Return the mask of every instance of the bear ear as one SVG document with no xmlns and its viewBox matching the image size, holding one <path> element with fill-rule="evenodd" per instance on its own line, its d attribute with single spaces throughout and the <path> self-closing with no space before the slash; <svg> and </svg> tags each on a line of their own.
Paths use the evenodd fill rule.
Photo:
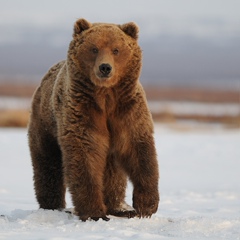
<svg viewBox="0 0 240 240">
<path fill-rule="evenodd" d="M 136 40 L 138 39 L 138 35 L 139 29 L 137 25 L 133 22 L 129 22 L 131 23 L 127 23 L 120 26 L 120 27 L 124 33 L 125 32 L 128 35 L 135 39 Z"/>
<path fill-rule="evenodd" d="M 87 20 L 83 19 L 79 19 L 75 22 L 74 27 L 74 35 L 79 34 L 85 30 L 89 29 L 91 26 L 91 22 L 90 24 Z"/>
</svg>

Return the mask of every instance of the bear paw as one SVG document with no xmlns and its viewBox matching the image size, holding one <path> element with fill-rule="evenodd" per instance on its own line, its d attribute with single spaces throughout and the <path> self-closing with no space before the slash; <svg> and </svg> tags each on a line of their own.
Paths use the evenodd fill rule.
<svg viewBox="0 0 240 240">
<path fill-rule="evenodd" d="M 108 214 L 119 217 L 130 218 L 134 218 L 137 214 L 134 208 L 133 208 L 125 202 L 124 202 L 122 203 L 121 203 L 119 207 L 115 209 L 108 211 Z"/>
<path fill-rule="evenodd" d="M 104 221 L 108 221 L 110 220 L 106 215 L 105 207 L 104 206 L 101 210 L 101 208 L 89 211 L 88 212 L 85 208 L 85 211 L 77 211 L 76 207 L 74 210 L 74 214 L 78 216 L 80 220 L 82 220 L 84 222 L 88 220 L 92 220 L 97 221 L 100 219 L 103 219 Z"/>
<path fill-rule="evenodd" d="M 140 218 L 150 218 L 152 214 L 156 213 L 158 208 L 159 198 L 159 196 L 158 191 L 152 191 L 151 193 L 147 192 L 140 191 L 134 190 L 133 201 L 133 207 L 136 209 L 137 215 Z"/>
</svg>

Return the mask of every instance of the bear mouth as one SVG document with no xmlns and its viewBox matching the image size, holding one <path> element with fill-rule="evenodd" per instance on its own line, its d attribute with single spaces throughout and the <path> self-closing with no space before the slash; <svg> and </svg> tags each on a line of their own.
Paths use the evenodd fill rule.
<svg viewBox="0 0 240 240">
<path fill-rule="evenodd" d="M 106 81 L 110 79 L 112 76 L 112 74 L 104 74 L 100 73 L 96 75 L 98 79 L 102 81 Z"/>
</svg>

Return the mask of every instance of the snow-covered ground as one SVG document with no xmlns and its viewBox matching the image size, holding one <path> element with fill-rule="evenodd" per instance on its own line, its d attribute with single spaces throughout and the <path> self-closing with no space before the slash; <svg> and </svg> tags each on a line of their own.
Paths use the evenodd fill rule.
<svg viewBox="0 0 240 240">
<path fill-rule="evenodd" d="M 178 132 L 156 125 L 156 144 L 160 166 L 161 177 L 160 184 L 161 200 L 158 212 L 150 219 L 124 219 L 112 217 L 109 223 L 101 220 L 97 222 L 91 221 L 81 222 L 76 217 L 63 212 L 38 210 L 33 191 L 31 163 L 27 143 L 27 134 L 26 129 L 0 129 L 0 239 L 9 239 L 13 240 L 26 239 L 49 239 L 53 240 L 76 239 L 189 239 L 230 239 L 240 239 L 240 130 L 222 130 L 218 128 L 198 131 Z M 131 184 L 127 191 L 127 201 L 131 204 Z M 68 194 L 67 199 L 68 207 L 72 207 L 71 201 Z"/>
<path fill-rule="evenodd" d="M 240 114 L 240 107 L 239 103 L 213 103 L 201 102 L 179 101 L 150 101 L 149 104 L 152 113 L 159 113 L 166 112 L 170 113 L 187 115 L 190 114 L 198 115 L 219 116 L 226 115 L 231 116 L 235 116 Z"/>
<path fill-rule="evenodd" d="M 3 109 L 29 109 L 31 105 L 31 98 L 26 98 L 12 97 L 8 97 L 0 96 L 0 110 Z"/>
</svg>

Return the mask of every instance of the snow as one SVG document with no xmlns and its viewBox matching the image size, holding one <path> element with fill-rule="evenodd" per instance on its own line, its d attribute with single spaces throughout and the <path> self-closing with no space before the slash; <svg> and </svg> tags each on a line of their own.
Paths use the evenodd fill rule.
<svg viewBox="0 0 240 240">
<path fill-rule="evenodd" d="M 3 109 L 29 109 L 31 104 L 31 98 L 26 98 L 12 97 L 8 97 L 0 96 L 0 110 Z"/>
<path fill-rule="evenodd" d="M 240 107 L 239 103 L 210 103 L 198 102 L 178 101 L 149 101 L 149 106 L 152 112 L 155 113 L 168 112 L 178 114 L 182 114 L 187 115 L 187 114 L 215 116 L 223 116 L 221 115 L 235 116 L 240 114 Z"/>
<path fill-rule="evenodd" d="M 218 128 L 213 128 L 209 130 L 174 131 L 156 124 L 155 136 L 161 175 L 160 184 L 161 200 L 158 211 L 151 219 L 125 219 L 110 216 L 111 220 L 107 222 L 100 220 L 96 222 L 92 221 L 82 222 L 75 216 L 64 212 L 39 210 L 34 195 L 32 177 L 32 170 L 27 141 L 27 129 L 0 129 L 0 239 L 9 239 L 13 240 L 26 239 L 41 239 L 54 240 L 77 239 L 200 239 L 240 239 L 240 176 L 239 172 L 240 166 L 240 130 L 225 130 Z M 130 183 L 127 192 L 127 202 L 131 204 L 131 195 L 132 187 Z M 67 198 L 68 207 L 73 207 L 68 193 Z"/>
</svg>

